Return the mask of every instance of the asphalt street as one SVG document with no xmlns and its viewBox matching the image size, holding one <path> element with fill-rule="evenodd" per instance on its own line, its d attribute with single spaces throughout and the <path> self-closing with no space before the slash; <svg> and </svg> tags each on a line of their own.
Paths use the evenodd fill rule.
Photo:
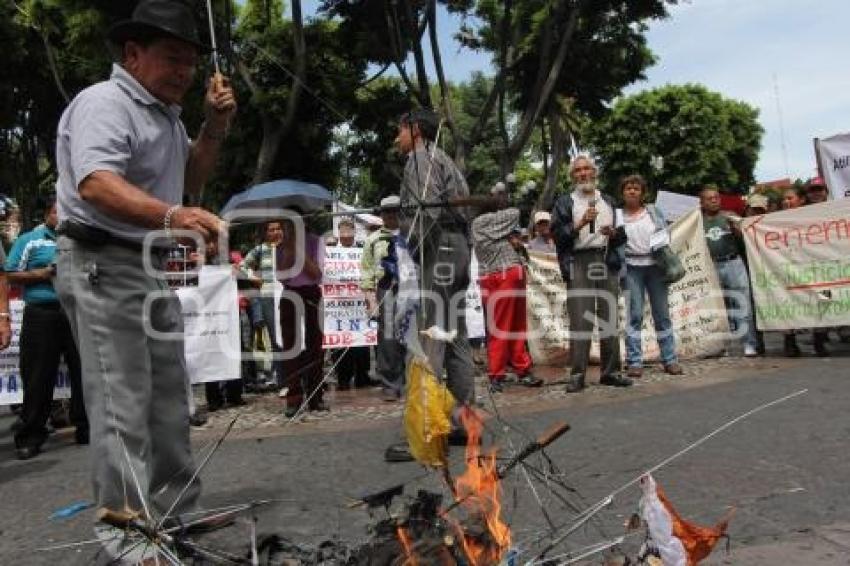
<svg viewBox="0 0 850 566">
<path fill-rule="evenodd" d="M 655 477 L 683 516 L 710 525 L 733 504 L 737 510 L 730 526 L 730 554 L 718 548 L 707 564 L 850 564 L 850 504 L 848 442 L 850 435 L 850 357 L 807 358 L 771 369 L 734 371 L 693 384 L 636 387 L 599 401 L 588 394 L 560 398 L 541 411 L 514 411 L 489 419 L 486 443 L 500 445 L 502 455 L 509 455 L 529 435 L 541 432 L 556 421 L 567 421 L 573 428 L 547 452 L 562 473 L 556 479 L 575 490 L 570 494 L 539 481 L 528 481 L 521 469 L 504 481 L 505 516 L 512 528 L 515 548 L 526 556 L 547 534 L 549 520 L 557 527 L 568 525 L 573 514 L 553 493 L 553 489 L 580 509 L 597 502 L 659 462 L 732 419 L 764 403 L 806 388 L 807 393 L 742 421 L 656 472 Z M 312 544 L 332 538 L 352 543 L 366 539 L 370 516 L 363 509 L 350 509 L 346 504 L 360 495 L 404 481 L 407 496 L 421 488 L 445 492 L 439 478 L 414 464 L 390 464 L 383 462 L 383 448 L 400 438 L 398 420 L 371 422 L 348 421 L 333 428 L 299 424 L 282 434 L 253 437 L 249 434 L 226 440 L 204 473 L 204 505 L 210 507 L 267 498 L 282 500 L 258 513 L 258 529 Z M 8 428 L 12 417 L 2 416 L 0 426 L 0 564 L 91 564 L 96 549 L 89 545 L 73 550 L 38 552 L 37 547 L 91 538 L 91 510 L 66 520 L 48 520 L 53 511 L 76 501 L 90 501 L 88 449 L 75 446 L 67 435 L 52 439 L 40 457 L 23 463 L 15 460 Z M 633 486 L 615 496 L 613 503 L 551 553 L 560 554 L 622 534 L 624 520 L 637 509 L 640 490 Z M 236 550 L 247 549 L 247 527 L 238 525 L 215 534 L 210 541 Z M 461 449 L 452 453 L 454 474 L 463 468 Z M 196 436 L 198 448 L 216 438 L 212 432 Z M 641 539 L 631 536 L 621 549 L 633 551 Z M 532 458 L 529 464 L 542 467 L 542 459 Z M 599 556 L 586 563 L 601 564 Z"/>
</svg>

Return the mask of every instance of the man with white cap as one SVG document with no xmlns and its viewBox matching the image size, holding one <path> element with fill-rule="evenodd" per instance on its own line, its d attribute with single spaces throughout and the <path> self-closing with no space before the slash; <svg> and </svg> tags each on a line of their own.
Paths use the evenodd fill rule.
<svg viewBox="0 0 850 566">
<path fill-rule="evenodd" d="M 556 250 L 554 240 L 552 236 L 550 227 L 551 223 L 551 214 L 546 211 L 537 211 L 533 216 L 535 237 L 527 244 L 527 249 L 532 252 L 556 255 Z"/>
<path fill-rule="evenodd" d="M 366 295 L 370 316 L 378 319 L 378 343 L 376 349 L 376 372 L 382 383 L 384 400 L 397 401 L 401 396 L 404 383 L 405 349 L 396 336 L 394 327 L 396 295 L 398 290 L 398 280 L 396 264 L 395 241 L 399 233 L 399 217 L 400 199 L 396 194 L 381 199 L 380 208 L 381 226 L 367 236 L 361 259 L 361 288 Z"/>
</svg>

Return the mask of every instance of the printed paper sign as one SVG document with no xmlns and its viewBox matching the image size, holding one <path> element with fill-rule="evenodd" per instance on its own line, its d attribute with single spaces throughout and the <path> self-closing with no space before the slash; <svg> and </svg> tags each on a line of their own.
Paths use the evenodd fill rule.
<svg viewBox="0 0 850 566">
<path fill-rule="evenodd" d="M 19 368 L 19 340 L 24 307 L 24 302 L 19 300 L 11 300 L 10 306 L 12 338 L 10 346 L 6 349 L 0 352 L 0 405 L 18 404 L 23 402 L 23 388 Z M 57 375 L 56 385 L 54 389 L 54 399 L 61 399 L 70 398 L 70 384 L 67 367 L 63 361 L 60 365 Z"/>
<path fill-rule="evenodd" d="M 203 266 L 199 273 L 198 287 L 179 288 L 176 292 L 181 303 L 184 326 L 184 346 L 187 369 L 191 383 L 232 380 L 241 378 L 241 356 L 239 318 L 236 281 L 230 266 Z"/>
</svg>

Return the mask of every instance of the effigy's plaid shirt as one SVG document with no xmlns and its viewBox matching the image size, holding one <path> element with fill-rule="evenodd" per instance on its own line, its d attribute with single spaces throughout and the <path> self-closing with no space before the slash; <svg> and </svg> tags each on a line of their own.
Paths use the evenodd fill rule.
<svg viewBox="0 0 850 566">
<path fill-rule="evenodd" d="M 502 271 L 517 265 L 522 265 L 522 260 L 519 254 L 509 241 L 508 236 L 513 232 L 518 232 L 519 228 L 520 211 L 516 208 L 508 208 L 494 212 L 482 214 L 474 219 L 472 223 L 472 240 L 479 266 L 479 276 Z"/>
</svg>

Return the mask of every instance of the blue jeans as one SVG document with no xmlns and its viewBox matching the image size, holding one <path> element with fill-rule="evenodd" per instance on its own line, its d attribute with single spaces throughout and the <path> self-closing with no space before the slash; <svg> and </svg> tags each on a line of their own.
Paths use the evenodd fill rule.
<svg viewBox="0 0 850 566">
<path fill-rule="evenodd" d="M 743 261 L 739 256 L 731 260 L 715 262 L 721 288 L 724 292 L 724 298 L 727 308 L 727 316 L 729 320 L 730 330 L 738 336 L 743 338 L 745 346 L 756 348 L 757 344 L 756 331 L 751 300 L 750 285 L 746 267 Z"/>
<path fill-rule="evenodd" d="M 677 362 L 676 343 L 669 312 L 668 297 L 668 284 L 664 281 L 662 272 L 656 265 L 644 266 L 627 265 L 625 285 L 627 291 L 628 311 L 627 318 L 628 322 L 625 341 L 627 367 L 642 367 L 642 352 L 641 329 L 643 324 L 644 306 L 644 298 L 648 292 L 651 312 L 659 346 L 662 363 L 666 366 Z"/>
</svg>

